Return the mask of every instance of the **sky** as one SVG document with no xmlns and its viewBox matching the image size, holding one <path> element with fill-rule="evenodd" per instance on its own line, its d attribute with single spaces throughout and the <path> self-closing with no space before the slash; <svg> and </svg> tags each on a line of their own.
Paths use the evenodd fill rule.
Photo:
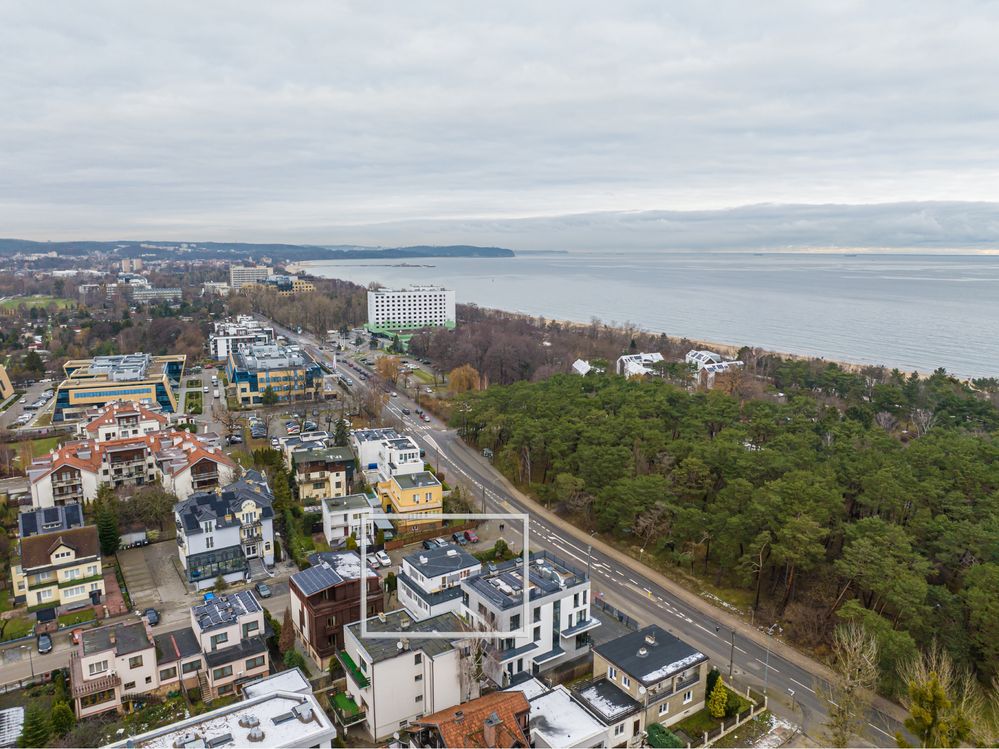
<svg viewBox="0 0 999 749">
<path fill-rule="evenodd" d="M 886 235 L 873 226 L 857 243 L 895 245 L 905 236 L 939 243 L 993 240 L 999 216 L 999 107 L 999 4 L 988 2 L 626 2 L 285 2 L 48 2 L 0 5 L 0 236 L 36 239 L 163 239 L 414 244 L 428 242 L 492 243 L 505 237 L 524 247 L 553 247 L 583 237 L 595 222 L 610 236 L 625 222 L 652 248 L 671 219 L 720 233 L 753 236 L 760 210 L 779 228 L 771 240 L 837 244 L 827 222 L 815 220 L 813 205 L 838 214 L 844 228 L 884 203 Z"/>
</svg>

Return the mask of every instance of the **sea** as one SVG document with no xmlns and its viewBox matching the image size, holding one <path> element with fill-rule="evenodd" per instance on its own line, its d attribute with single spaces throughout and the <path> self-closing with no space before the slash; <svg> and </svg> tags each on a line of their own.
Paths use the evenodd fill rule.
<svg viewBox="0 0 999 749">
<path fill-rule="evenodd" d="M 595 318 L 609 324 L 629 324 L 651 332 L 737 346 L 748 345 L 786 353 L 928 373 L 940 367 L 962 378 L 999 376 L 999 255 L 850 253 L 570 251 L 565 253 L 523 252 L 508 258 L 436 258 L 376 261 L 313 261 L 301 266 L 316 275 L 395 287 L 413 284 L 441 284 L 455 290 L 457 302 L 589 324 Z"/>
</svg>

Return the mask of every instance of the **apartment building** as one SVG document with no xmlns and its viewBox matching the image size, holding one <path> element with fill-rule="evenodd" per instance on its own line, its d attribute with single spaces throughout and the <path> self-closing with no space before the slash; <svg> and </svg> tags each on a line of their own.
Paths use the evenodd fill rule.
<svg viewBox="0 0 999 749">
<path fill-rule="evenodd" d="M 318 364 L 299 347 L 273 344 L 240 344 L 235 351 L 230 351 L 226 367 L 226 375 L 230 384 L 234 387 L 237 400 L 244 406 L 261 405 L 265 392 L 271 390 L 279 401 L 286 402 L 316 397 L 321 393 L 323 372 Z"/>
<path fill-rule="evenodd" d="M 359 621 L 344 628 L 344 649 L 337 654 L 347 675 L 344 709 L 340 714 L 342 720 L 351 719 L 363 724 L 368 733 L 376 740 L 383 739 L 421 717 L 478 697 L 478 687 L 467 641 L 422 635 L 463 631 L 462 622 L 455 614 L 448 613 L 420 621 L 414 620 L 407 612 L 400 610 L 370 618 L 366 623 L 369 632 L 398 633 L 398 638 L 361 638 Z"/>
<path fill-rule="evenodd" d="M 11 567 L 11 577 L 15 603 L 23 603 L 30 607 L 50 606 L 68 609 L 78 608 L 101 602 L 105 590 L 98 533 L 96 526 L 84 526 L 33 535 L 19 539 L 19 548 Z"/>
<path fill-rule="evenodd" d="M 253 593 L 248 590 L 216 596 L 191 608 L 191 629 L 204 657 L 205 667 L 198 675 L 203 695 L 213 698 L 239 692 L 243 685 L 269 673 L 269 662 L 263 609 Z"/>
<path fill-rule="evenodd" d="M 356 459 L 352 451 L 346 447 L 331 447 L 327 448 L 294 451 L 291 455 L 291 459 L 300 499 L 305 500 L 319 500 L 330 497 L 343 497 L 347 495 L 352 484 Z"/>
<path fill-rule="evenodd" d="M 319 749 L 329 749 L 337 735 L 336 728 L 326 715 L 320 702 L 314 695 L 274 689 L 258 695 L 108 745 L 117 749 L 160 749 L 167 746 L 182 749 L 203 749 L 207 747 L 265 747 L 277 749 L 296 747 Z"/>
<path fill-rule="evenodd" d="M 384 512 L 410 516 L 411 518 L 394 519 L 393 524 L 397 533 L 401 534 L 440 524 L 440 519 L 432 516 L 439 516 L 443 509 L 443 489 L 439 480 L 431 473 L 426 470 L 411 474 L 395 475 L 388 481 L 377 484 Z"/>
<path fill-rule="evenodd" d="M 293 276 L 285 275 L 273 275 L 267 278 L 257 281 L 257 285 L 264 288 L 276 290 L 279 297 L 290 297 L 301 293 L 314 292 L 316 289 L 315 285 L 310 281 Z"/>
<path fill-rule="evenodd" d="M 70 654 L 70 693 L 77 717 L 82 719 L 112 710 L 123 712 L 130 710 L 132 703 L 144 700 L 147 694 L 158 690 L 156 649 L 148 624 L 143 621 L 125 623 L 121 622 L 84 631 Z"/>
<path fill-rule="evenodd" d="M 605 730 L 605 740 L 603 746 L 618 748 L 642 746 L 645 735 L 645 714 L 642 703 L 605 678 L 600 678 L 582 685 L 576 685 L 573 690 L 573 698 L 595 718 Z"/>
<path fill-rule="evenodd" d="M 428 286 L 411 286 L 407 288 L 395 290 L 386 288 L 368 290 L 368 330 L 375 332 L 389 332 L 420 329 L 430 327 L 443 327 L 454 328 L 456 319 L 454 291 L 440 287 Z"/>
<path fill-rule="evenodd" d="M 165 430 L 131 437 L 101 441 L 92 438 L 65 443 L 48 454 L 34 460 L 27 471 L 32 494 L 32 505 L 37 508 L 77 502 L 87 503 L 95 499 L 100 485 L 107 484 L 112 487 L 137 486 L 159 482 L 165 489 L 183 499 L 198 491 L 213 489 L 231 482 L 235 476 L 236 466 L 233 460 L 220 449 L 197 435 L 182 430 Z"/>
<path fill-rule="evenodd" d="M 113 400 L 104 405 L 86 412 L 76 426 L 77 437 L 84 439 L 92 439 L 100 442 L 123 439 L 154 433 L 168 428 L 172 422 L 171 416 L 142 404 L 131 401 Z"/>
<path fill-rule="evenodd" d="M 368 547 L 375 545 L 377 534 L 380 530 L 386 540 L 393 536 L 394 530 L 390 522 L 382 518 L 368 518 L 369 513 L 382 513 L 378 499 L 372 495 L 362 494 L 351 494 L 346 496 L 323 499 L 321 503 L 324 536 L 332 548 L 337 548 L 345 544 L 348 537 L 353 536 L 359 544 L 363 533 L 367 538 Z M 363 531 L 361 526 L 365 518 Z"/>
<path fill-rule="evenodd" d="M 88 409 L 101 406 L 113 400 L 143 401 L 157 405 L 162 412 L 175 413 L 178 409 L 176 391 L 183 377 L 186 355 L 153 356 L 141 353 L 126 355 L 100 356 L 89 359 L 67 361 L 64 365 L 65 378 L 56 389 L 53 423 L 78 420 Z"/>
<path fill-rule="evenodd" d="M 364 475 L 366 482 L 374 486 L 380 479 L 378 469 L 381 443 L 386 440 L 398 439 L 402 437 L 394 428 L 375 428 L 373 429 L 364 429 L 352 430 L 350 434 L 351 447 L 357 459 L 357 468 Z"/>
<path fill-rule="evenodd" d="M 201 589 L 212 587 L 220 574 L 229 583 L 240 581 L 248 574 L 252 560 L 260 560 L 265 567 L 274 565 L 273 494 L 264 474 L 249 469 L 240 480 L 228 484 L 219 492 L 199 492 L 176 504 L 174 510 L 177 533 L 178 555 L 189 582 Z"/>
<path fill-rule="evenodd" d="M 610 693 L 606 686 L 608 683 L 628 697 L 640 703 L 644 726 L 656 723 L 668 726 L 703 708 L 705 703 L 706 682 L 709 669 L 708 657 L 655 624 L 594 647 L 593 671 L 594 679 L 591 684 L 578 689 L 577 693 L 585 699 L 591 694 L 598 695 L 600 689 Z"/>
<path fill-rule="evenodd" d="M 144 304 L 152 302 L 166 301 L 177 302 L 182 301 L 182 288 L 176 287 L 130 286 L 130 295 L 133 302 Z"/>
<path fill-rule="evenodd" d="M 415 474 L 424 470 L 424 462 L 420 455 L 420 448 L 413 438 L 408 436 L 402 436 L 393 438 L 384 439 L 378 444 L 377 459 L 378 481 L 383 482 L 389 481 L 395 476 L 402 476 Z"/>
<path fill-rule="evenodd" d="M 464 703 L 412 720 L 410 727 L 410 748 L 443 749 L 460 749 L 464 747 L 476 749 L 509 749 L 517 747 L 531 747 L 529 728 L 531 706 L 522 692 L 495 692 Z"/>
<path fill-rule="evenodd" d="M 339 651 L 344 648 L 343 627 L 348 623 L 358 620 L 360 611 L 361 585 L 366 585 L 366 616 L 374 616 L 383 610 L 382 582 L 377 572 L 361 562 L 359 553 L 352 552 L 324 552 L 311 555 L 309 559 L 312 566 L 292 575 L 289 582 L 290 604 L 296 635 L 306 651 L 324 669 Z"/>
<path fill-rule="evenodd" d="M 241 315 L 232 320 L 218 321 L 214 323 L 214 330 L 209 336 L 208 346 L 210 356 L 217 361 L 226 361 L 230 353 L 241 345 L 270 344 L 274 342 L 275 338 L 273 327 L 263 325 L 250 315 Z"/>
<path fill-rule="evenodd" d="M 5 366 L 0 363 L 0 401 L 4 401 L 9 398 L 14 394 L 14 388 L 10 380 Z"/>
<path fill-rule="evenodd" d="M 487 640 L 483 665 L 484 674 L 502 688 L 525 675 L 535 675 L 558 664 L 588 653 L 590 648 L 589 632 L 601 623 L 590 615 L 590 580 L 585 573 L 547 551 L 531 553 L 526 580 L 523 559 L 514 559 L 496 566 L 496 570 L 462 580 L 463 601 L 462 615 L 474 630 L 499 633 Z M 524 593 L 528 595 L 528 621 L 524 621 Z M 525 630 L 527 635 L 502 634 Z"/>
<path fill-rule="evenodd" d="M 451 611 L 460 615 L 462 606 L 462 594 L 461 581 L 480 573 L 483 565 L 480 561 L 460 547 L 452 544 L 445 547 L 426 549 L 406 555 L 403 559 L 397 578 L 398 585 L 397 592 L 399 601 L 418 621 Z"/>
<path fill-rule="evenodd" d="M 268 266 L 250 266 L 230 265 L 229 271 L 230 275 L 229 285 L 232 290 L 238 290 L 245 285 L 254 284 L 267 278 L 273 273 L 273 269 Z"/>
</svg>

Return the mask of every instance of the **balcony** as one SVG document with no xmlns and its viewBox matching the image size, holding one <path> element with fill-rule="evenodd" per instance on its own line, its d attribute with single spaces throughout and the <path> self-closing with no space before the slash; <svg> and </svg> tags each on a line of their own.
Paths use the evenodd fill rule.
<svg viewBox="0 0 999 749">
<path fill-rule="evenodd" d="M 359 688 L 367 688 L 370 684 L 369 680 L 353 661 L 346 651 L 339 651 L 337 657 L 343 666 L 345 671 Z"/>
<path fill-rule="evenodd" d="M 565 629 L 560 632 L 560 638 L 566 638 L 571 637 L 591 630 L 601 626 L 601 621 L 592 617 L 591 618 L 583 620 Z"/>
<path fill-rule="evenodd" d="M 348 694 L 341 692 L 337 692 L 330 695 L 329 702 L 339 723 L 346 728 L 364 721 L 366 716 L 366 708 L 359 706 Z"/>
</svg>

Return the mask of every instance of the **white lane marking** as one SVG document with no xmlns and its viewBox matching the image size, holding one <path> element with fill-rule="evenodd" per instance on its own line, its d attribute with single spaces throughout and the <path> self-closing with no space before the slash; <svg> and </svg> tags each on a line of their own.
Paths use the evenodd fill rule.
<svg viewBox="0 0 999 749">
<path fill-rule="evenodd" d="M 780 673 L 778 669 L 776 669 L 773 665 L 769 665 L 769 669 L 775 672 L 776 673 Z M 758 658 L 754 659 L 765 666 L 767 665 L 766 662 Z"/>
<path fill-rule="evenodd" d="M 868 722 L 868 725 L 881 733 L 886 736 L 890 738 L 894 738 L 895 737 L 872 723 Z"/>
<path fill-rule="evenodd" d="M 635 585 L 639 585 L 639 582 L 633 578 L 629 578 L 631 577 L 628 578 L 631 583 Z"/>
<path fill-rule="evenodd" d="M 794 677 L 789 677 L 790 680 L 805 689 L 814 694 L 816 694 L 815 690 L 808 686 L 793 678 Z"/>
</svg>

